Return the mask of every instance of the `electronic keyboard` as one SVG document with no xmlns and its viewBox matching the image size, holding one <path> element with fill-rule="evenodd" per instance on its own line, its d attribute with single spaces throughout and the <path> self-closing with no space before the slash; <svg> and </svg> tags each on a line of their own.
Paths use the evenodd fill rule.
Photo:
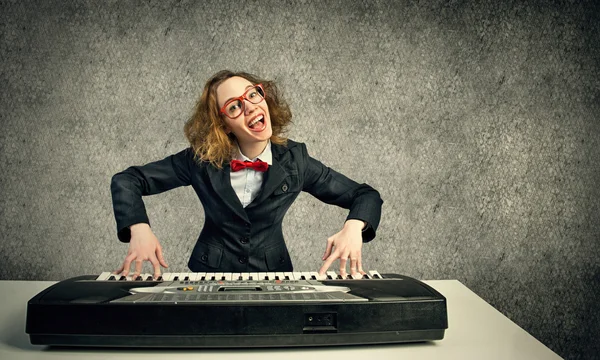
<svg viewBox="0 0 600 360">
<path fill-rule="evenodd" d="M 321 277 L 317 272 L 233 273 L 166 273 L 156 280 L 149 274 L 124 277 L 105 272 L 97 276 L 80 276 L 56 283 L 35 296 L 28 302 L 26 330 L 32 344 L 58 346 L 159 347 L 222 348 L 351 345 L 413 342 L 442 340 L 447 326 L 446 298 L 429 286 L 417 280 L 406 276 L 369 271 L 366 275 L 353 278 L 350 274 L 344 278 L 332 271 Z"/>
</svg>

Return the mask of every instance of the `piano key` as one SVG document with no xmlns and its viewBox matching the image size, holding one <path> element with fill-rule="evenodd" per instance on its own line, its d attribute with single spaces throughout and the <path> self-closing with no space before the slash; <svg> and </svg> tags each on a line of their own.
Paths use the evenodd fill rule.
<svg viewBox="0 0 600 360">
<path fill-rule="evenodd" d="M 284 272 L 284 279 L 287 280 L 293 280 L 294 278 L 294 276 L 292 272 Z"/>
<path fill-rule="evenodd" d="M 241 273 L 242 279 L 242 281 L 248 281 L 251 275 L 251 273 Z"/>
<path fill-rule="evenodd" d="M 237 281 L 238 279 L 238 275 L 234 275 L 233 273 L 224 273 L 225 281 L 230 281 L 234 280 Z"/>
<path fill-rule="evenodd" d="M 219 272 L 215 273 L 215 280 L 218 281 L 222 281 L 223 279 L 224 273 L 222 272 Z"/>
<path fill-rule="evenodd" d="M 264 280 L 268 280 L 267 275 L 267 273 L 265 272 L 259 272 L 258 275 L 258 279 L 254 279 L 256 280 L 260 280 L 260 281 Z"/>
<path fill-rule="evenodd" d="M 372 278 L 377 279 L 382 279 L 383 277 L 377 272 L 379 271 L 370 270 L 369 273 L 370 274 Z"/>
<path fill-rule="evenodd" d="M 327 271 L 327 273 L 326 273 L 328 278 L 331 279 L 336 279 L 338 275 L 333 271 Z"/>
<path fill-rule="evenodd" d="M 259 278 L 259 274 L 257 272 L 253 272 L 249 274 L 249 280 L 250 278 L 254 281 L 258 280 Z"/>
<path fill-rule="evenodd" d="M 304 278 L 304 280 L 310 280 L 311 278 L 311 273 L 309 272 L 302 272 L 300 273 L 301 275 L 300 277 L 301 281 L 303 276 Z"/>
<path fill-rule="evenodd" d="M 311 276 L 314 276 L 316 280 L 325 280 L 327 279 L 327 275 L 326 274 L 322 275 L 318 275 L 320 274 L 317 272 L 311 272 Z"/>
<path fill-rule="evenodd" d="M 208 281 L 214 281 L 216 277 L 216 273 L 211 272 L 207 272 L 206 275 L 206 276 L 205 280 Z"/>
<path fill-rule="evenodd" d="M 283 272 L 276 272 L 275 274 L 275 278 L 281 280 L 285 280 L 285 276 Z"/>
<path fill-rule="evenodd" d="M 199 272 L 197 273 L 191 273 L 190 276 L 190 281 L 198 281 L 202 275 L 200 274 L 204 274 Z"/>
<path fill-rule="evenodd" d="M 110 272 L 103 272 L 95 279 L 101 281 L 106 281 L 112 275 L 114 275 Z"/>
<path fill-rule="evenodd" d="M 180 273 L 173 273 L 172 276 L 172 280 L 174 281 L 178 281 L 183 280 L 180 277 Z"/>
<path fill-rule="evenodd" d="M 300 272 L 293 272 L 291 278 L 291 279 L 296 280 L 301 280 L 302 273 Z"/>
</svg>

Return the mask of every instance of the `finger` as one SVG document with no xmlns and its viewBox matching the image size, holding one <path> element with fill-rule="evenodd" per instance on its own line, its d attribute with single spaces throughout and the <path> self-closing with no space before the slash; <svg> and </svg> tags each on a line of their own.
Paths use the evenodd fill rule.
<svg viewBox="0 0 600 360">
<path fill-rule="evenodd" d="M 351 256 L 350 261 L 350 272 L 353 277 L 358 276 L 357 267 L 358 260 L 356 256 Z"/>
<path fill-rule="evenodd" d="M 332 255 L 332 256 L 327 257 L 327 259 L 320 269 L 319 271 L 319 275 L 324 275 L 331 265 L 338 257 L 337 253 L 335 251 Z"/>
<path fill-rule="evenodd" d="M 131 254 L 126 257 L 122 267 L 123 269 L 120 275 L 125 276 L 127 276 L 129 273 L 131 265 L 132 260 L 136 257 L 135 256 L 134 254 Z"/>
<path fill-rule="evenodd" d="M 362 265 L 362 261 L 361 257 L 359 257 L 357 263 L 358 268 L 358 272 L 364 276 L 365 274 L 366 276 L 366 272 L 363 269 Z"/>
<path fill-rule="evenodd" d="M 339 258 L 340 272 L 340 274 L 342 278 L 346 278 L 347 276 L 346 270 L 347 256 L 343 256 Z"/>
<path fill-rule="evenodd" d="M 156 255 L 160 264 L 161 265 L 166 268 L 168 268 L 168 265 L 164 259 L 163 254 L 162 247 L 159 245 L 158 244 L 156 251 Z"/>
<path fill-rule="evenodd" d="M 134 271 L 133 279 L 136 279 L 141 273 L 141 272 L 143 265 L 143 260 L 139 258 L 135 260 L 135 273 Z"/>
<path fill-rule="evenodd" d="M 150 259 L 150 261 L 152 264 L 154 268 L 154 271 L 153 278 L 156 279 L 161 276 L 161 270 L 159 260 L 154 256 L 153 255 Z"/>
<path fill-rule="evenodd" d="M 322 258 L 322 260 L 326 260 L 330 255 L 332 250 L 333 245 L 333 241 L 329 239 L 331 239 L 332 238 L 328 239 L 326 249 L 324 254 Z"/>
<path fill-rule="evenodd" d="M 121 273 L 124 269 L 124 264 L 122 264 L 119 269 L 112 272 L 113 275 L 116 275 Z"/>
</svg>

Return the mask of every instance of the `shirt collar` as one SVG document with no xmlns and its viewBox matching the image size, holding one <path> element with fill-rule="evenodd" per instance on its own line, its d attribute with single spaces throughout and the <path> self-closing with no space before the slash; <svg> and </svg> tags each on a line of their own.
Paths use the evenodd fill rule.
<svg viewBox="0 0 600 360">
<path fill-rule="evenodd" d="M 237 152 L 236 160 L 247 161 L 251 161 L 253 162 L 259 159 L 262 161 L 266 162 L 270 165 L 272 165 L 272 156 L 271 143 L 269 139 L 263 152 L 253 159 L 251 159 L 242 154 L 240 147 L 239 149 L 239 145 L 236 140 Z"/>
</svg>

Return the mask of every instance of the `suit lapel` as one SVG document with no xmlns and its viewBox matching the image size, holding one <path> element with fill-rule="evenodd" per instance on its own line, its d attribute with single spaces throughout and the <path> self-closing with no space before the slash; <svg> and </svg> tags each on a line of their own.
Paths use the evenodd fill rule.
<svg viewBox="0 0 600 360">
<path fill-rule="evenodd" d="M 272 143 L 272 164 L 266 172 L 261 192 L 259 194 L 252 202 L 249 206 L 259 204 L 267 198 L 281 183 L 288 175 L 288 174 L 282 166 L 287 159 L 284 155 L 288 148 Z"/>
<path fill-rule="evenodd" d="M 230 164 L 228 163 L 223 165 L 223 169 L 219 170 L 211 165 L 207 166 L 207 170 L 211 183 L 217 194 L 229 208 L 242 218 L 248 221 L 247 215 L 239 199 L 231 185 L 230 172 Z"/>
</svg>

